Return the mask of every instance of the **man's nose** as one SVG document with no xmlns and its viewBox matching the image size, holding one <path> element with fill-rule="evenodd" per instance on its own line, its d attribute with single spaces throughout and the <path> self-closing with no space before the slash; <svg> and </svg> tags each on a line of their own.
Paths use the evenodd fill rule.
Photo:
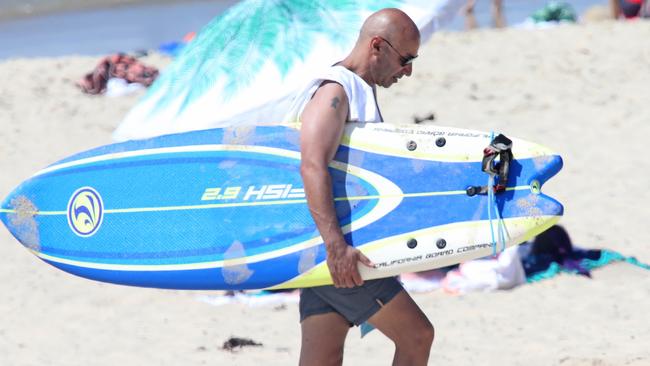
<svg viewBox="0 0 650 366">
<path fill-rule="evenodd" d="M 404 66 L 404 75 L 408 76 L 410 77 L 412 73 L 413 65 L 411 64 L 406 64 L 408 65 Z"/>
</svg>

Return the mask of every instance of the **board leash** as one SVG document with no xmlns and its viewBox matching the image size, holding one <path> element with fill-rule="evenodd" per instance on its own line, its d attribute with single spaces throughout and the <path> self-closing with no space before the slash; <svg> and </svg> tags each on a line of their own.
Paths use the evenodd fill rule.
<svg viewBox="0 0 650 366">
<path fill-rule="evenodd" d="M 495 256 L 505 250 L 506 244 L 506 240 L 505 225 L 502 217 L 498 209 L 498 206 L 495 195 L 494 174 L 488 174 L 487 190 L 488 198 L 488 203 L 487 207 L 488 211 L 488 216 L 491 234 L 492 243 L 491 243 L 493 250 L 492 255 Z M 492 210 L 494 210 L 497 223 L 497 236 L 495 239 L 495 232 L 492 214 Z M 494 131 L 491 131 L 490 136 L 490 143 L 494 142 Z M 501 244 L 501 249 L 497 250 L 498 244 Z"/>
<path fill-rule="evenodd" d="M 483 151 L 483 158 L 481 164 L 482 171 L 488 174 L 488 183 L 484 186 L 469 186 L 466 190 L 466 194 L 471 197 L 478 194 L 483 195 L 487 195 L 487 201 L 488 218 L 490 227 L 493 251 L 493 256 L 497 256 L 497 244 L 501 242 L 501 251 L 505 250 L 507 233 L 503 219 L 499 211 L 495 196 L 495 194 L 506 192 L 510 167 L 513 157 L 511 149 L 512 145 L 512 141 L 505 136 L 500 134 L 495 137 L 494 131 L 491 131 L 489 136 L 490 140 L 489 144 Z M 492 215 L 493 210 L 497 221 L 496 235 L 495 236 L 494 220 Z M 494 162 L 498 156 L 499 162 Z"/>
</svg>

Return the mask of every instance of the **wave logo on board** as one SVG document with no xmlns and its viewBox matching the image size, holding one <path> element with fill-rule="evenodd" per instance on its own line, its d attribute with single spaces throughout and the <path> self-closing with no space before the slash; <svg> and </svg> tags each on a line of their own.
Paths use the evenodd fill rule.
<svg viewBox="0 0 650 366">
<path fill-rule="evenodd" d="M 74 192 L 69 201 L 67 209 L 67 215 L 69 226 L 76 235 L 83 237 L 88 237 L 94 235 L 99 228 L 103 220 L 104 208 L 102 199 L 98 192 L 91 187 L 82 187 Z"/>
</svg>

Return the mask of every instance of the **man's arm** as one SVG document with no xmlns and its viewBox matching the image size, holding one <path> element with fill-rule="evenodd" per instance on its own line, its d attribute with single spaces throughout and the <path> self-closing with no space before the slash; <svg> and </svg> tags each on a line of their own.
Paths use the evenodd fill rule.
<svg viewBox="0 0 650 366">
<path fill-rule="evenodd" d="M 333 200 L 332 181 L 328 168 L 339 146 L 349 108 L 347 97 L 343 88 L 340 84 L 332 82 L 326 82 L 319 88 L 305 108 L 301 117 L 301 173 L 310 212 L 323 239 L 327 249 L 327 262 L 335 287 L 352 287 L 364 284 L 357 267 L 359 261 L 371 267 L 371 262 L 359 251 L 346 243 L 337 218 Z"/>
</svg>

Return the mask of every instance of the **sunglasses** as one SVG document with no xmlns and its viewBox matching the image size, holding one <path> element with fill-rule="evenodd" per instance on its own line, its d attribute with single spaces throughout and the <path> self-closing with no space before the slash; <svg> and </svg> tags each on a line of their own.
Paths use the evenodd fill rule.
<svg viewBox="0 0 650 366">
<path fill-rule="evenodd" d="M 378 36 L 377 37 L 381 39 L 385 42 L 398 54 L 401 66 L 404 67 L 410 64 L 412 64 L 413 60 L 417 58 L 418 56 L 419 55 L 411 56 L 403 56 L 389 41 L 382 37 Z"/>
</svg>

